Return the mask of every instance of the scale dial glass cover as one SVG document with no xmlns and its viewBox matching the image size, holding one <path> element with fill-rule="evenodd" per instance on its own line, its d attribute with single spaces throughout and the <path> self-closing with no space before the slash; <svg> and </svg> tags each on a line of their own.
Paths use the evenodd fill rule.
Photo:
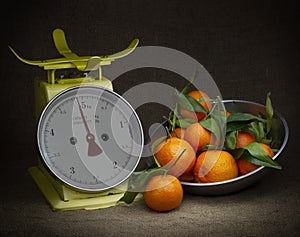
<svg viewBox="0 0 300 237">
<path fill-rule="evenodd" d="M 139 119 L 135 111 L 125 99 L 116 93 L 108 89 L 96 86 L 78 86 L 66 90 L 60 93 L 49 102 L 43 111 L 38 122 L 37 135 L 37 141 L 38 147 L 42 160 L 50 171 L 60 180 L 64 183 L 74 188 L 84 191 L 102 191 L 113 187 L 121 183 L 128 178 L 135 169 L 139 162 L 143 149 L 144 139 L 142 127 Z"/>
</svg>

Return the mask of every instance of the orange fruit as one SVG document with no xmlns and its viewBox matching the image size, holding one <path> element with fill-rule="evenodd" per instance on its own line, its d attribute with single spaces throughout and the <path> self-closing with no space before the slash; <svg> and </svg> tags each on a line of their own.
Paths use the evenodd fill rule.
<svg viewBox="0 0 300 237">
<path fill-rule="evenodd" d="M 177 137 L 183 139 L 184 137 L 185 129 L 181 128 L 176 128 L 175 131 L 172 131 L 171 134 L 172 137 Z"/>
<path fill-rule="evenodd" d="M 237 161 L 238 168 L 239 170 L 239 174 L 242 175 L 246 174 L 250 172 L 251 172 L 259 167 L 260 166 L 251 163 L 247 161 L 242 158 L 239 158 Z"/>
<path fill-rule="evenodd" d="M 204 128 L 201 124 L 197 122 L 192 124 L 186 128 L 185 135 L 184 137 L 186 141 L 188 141 L 196 151 L 201 151 L 203 146 L 210 143 L 212 137 L 211 132 Z"/>
<path fill-rule="evenodd" d="M 226 111 L 226 115 L 225 113 L 226 117 L 228 117 L 232 114 L 228 111 Z M 221 111 L 221 115 L 224 115 L 224 111 Z"/>
<path fill-rule="evenodd" d="M 209 99 L 210 97 L 204 92 L 199 90 L 195 90 L 188 93 L 188 95 L 192 97 L 196 100 L 207 110 L 209 110 L 211 107 L 211 103 L 208 101 L 198 101 L 202 98 Z M 198 121 L 202 120 L 206 115 L 206 114 L 201 112 L 197 112 L 186 110 L 182 108 L 180 110 L 182 117 L 186 118 L 190 118 Z"/>
<path fill-rule="evenodd" d="M 229 117 L 231 114 L 229 111 L 226 111 L 226 117 Z"/>
<path fill-rule="evenodd" d="M 227 180 L 234 178 L 238 176 L 238 167 L 235 160 L 231 154 L 225 151 L 221 150 L 207 150 L 209 151 L 202 152 L 197 159 L 194 169 L 194 178 L 195 182 L 201 183 L 205 183 L 216 182 Z"/>
<path fill-rule="evenodd" d="M 245 132 L 238 132 L 238 134 L 236 144 L 236 148 L 240 148 L 249 144 L 256 141 L 255 140 L 255 139 L 253 135 L 249 133 Z"/>
<path fill-rule="evenodd" d="M 253 171 L 259 167 L 261 167 L 260 166 L 253 164 L 245 160 L 242 157 L 237 160 L 238 170 L 239 168 L 239 174 L 242 175 L 246 174 Z M 275 155 L 274 154 L 271 148 L 267 145 L 263 143 L 260 143 L 260 144 L 268 156 L 271 158 Z"/>
<path fill-rule="evenodd" d="M 264 150 L 267 155 L 271 158 L 274 156 L 274 152 L 272 151 L 271 147 L 263 143 L 260 143 L 260 144 Z"/>
<path fill-rule="evenodd" d="M 194 179 L 193 174 L 193 170 L 189 172 L 178 177 L 179 180 L 184 181 L 192 182 Z"/>
<path fill-rule="evenodd" d="M 161 166 L 168 167 L 175 165 L 170 169 L 169 174 L 178 177 L 191 171 L 192 170 L 196 160 L 196 156 L 194 150 L 190 144 L 186 141 L 182 139 L 174 137 L 171 137 L 166 140 L 158 145 L 154 152 L 155 157 Z M 175 161 L 177 163 L 174 165 Z"/>
<path fill-rule="evenodd" d="M 169 175 L 159 175 L 152 177 L 145 187 L 144 198 L 147 206 L 156 211 L 160 212 L 169 211 L 179 207 L 182 202 L 183 198 L 183 191 L 182 186 L 179 180 L 175 176 Z"/>
</svg>

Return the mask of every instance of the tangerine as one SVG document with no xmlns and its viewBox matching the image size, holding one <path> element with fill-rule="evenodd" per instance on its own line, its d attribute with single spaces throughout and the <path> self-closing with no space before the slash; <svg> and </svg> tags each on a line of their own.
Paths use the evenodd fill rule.
<svg viewBox="0 0 300 237">
<path fill-rule="evenodd" d="M 246 160 L 245 161 L 242 157 L 237 160 L 238 170 L 239 168 L 239 174 L 242 175 L 246 174 L 253 171 L 261 166 L 257 165 L 256 165 Z M 264 150 L 267 155 L 271 158 L 274 156 L 274 152 L 272 151 L 271 147 L 263 143 L 260 143 L 260 144 Z"/>
<path fill-rule="evenodd" d="M 153 210 L 160 212 L 169 211 L 179 207 L 182 202 L 183 198 L 183 191 L 182 186 L 179 180 L 175 176 L 169 175 L 158 175 L 153 177 L 152 177 L 146 186 L 144 194 L 144 199 L 147 206 Z"/>
<path fill-rule="evenodd" d="M 185 134 L 185 140 L 189 142 L 193 148 L 197 151 L 201 151 L 204 145 L 210 143 L 212 138 L 211 132 L 203 127 L 199 122 L 189 125 L 186 129 Z"/>
<path fill-rule="evenodd" d="M 206 99 L 210 99 L 210 98 L 205 92 L 198 90 L 194 90 L 188 93 L 188 95 L 192 97 L 196 100 L 207 110 L 209 110 L 211 107 L 211 103 L 208 101 L 198 101 L 202 98 Z M 180 111 L 182 117 L 187 118 L 193 119 L 199 121 L 203 119 L 206 115 L 206 113 L 200 112 L 196 112 L 188 110 L 181 108 Z"/>
<path fill-rule="evenodd" d="M 267 155 L 271 158 L 273 158 L 274 154 L 274 153 L 269 145 L 263 144 L 265 143 L 260 143 L 260 144 L 264 150 Z"/>
<path fill-rule="evenodd" d="M 238 167 L 235 160 L 231 154 L 226 151 L 220 150 L 209 150 L 202 153 L 198 157 L 194 169 L 193 173 L 195 182 L 201 183 L 205 183 L 216 182 L 227 180 L 234 178 L 238 176 Z"/>
<path fill-rule="evenodd" d="M 255 140 L 255 139 L 253 135 L 249 133 L 245 132 L 241 132 L 239 131 L 237 136 L 236 147 L 236 148 L 240 148 L 249 144 L 256 141 Z"/>
<path fill-rule="evenodd" d="M 244 158 L 239 158 L 237 161 L 238 168 L 239 170 L 239 174 L 242 175 L 246 174 L 253 171 L 259 167 L 260 166 L 251 163 L 246 160 L 242 159 Z"/>
<path fill-rule="evenodd" d="M 231 114 L 229 111 L 226 111 L 226 117 L 229 117 Z"/>
<path fill-rule="evenodd" d="M 191 171 L 178 177 L 179 180 L 184 181 L 192 182 L 194 179 L 193 175 L 193 171 Z"/>
<path fill-rule="evenodd" d="M 176 137 L 172 137 L 167 139 L 158 145 L 154 153 L 155 157 L 161 166 L 167 167 L 174 166 L 169 170 L 169 174 L 173 175 L 178 177 L 191 171 L 192 170 L 196 160 L 196 155 L 191 145 L 186 141 L 182 139 Z"/>
</svg>

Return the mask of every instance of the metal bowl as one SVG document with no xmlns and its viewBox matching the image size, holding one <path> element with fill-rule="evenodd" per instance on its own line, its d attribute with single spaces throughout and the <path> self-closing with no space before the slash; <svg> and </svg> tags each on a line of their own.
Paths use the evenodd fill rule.
<svg viewBox="0 0 300 237">
<path fill-rule="evenodd" d="M 257 181 L 263 177 L 270 168 L 264 167 L 259 167 L 259 168 L 245 175 L 239 176 L 233 179 L 228 180 L 219 182 L 209 183 L 195 183 L 191 182 L 181 181 L 181 183 L 185 192 L 198 195 L 219 195 L 226 194 L 238 191 L 247 187 L 253 184 Z M 272 147 L 278 149 L 278 151 L 272 159 L 277 159 L 280 155 L 284 149 L 287 143 L 289 134 L 288 127 L 286 120 L 274 109 L 274 114 L 273 118 L 271 131 L 272 133 L 272 137 L 276 139 L 274 147 Z M 261 104 L 249 101 L 241 100 L 223 100 L 224 104 L 227 110 L 231 112 L 238 112 L 249 113 L 255 115 L 261 114 L 265 114 L 265 106 Z M 161 136 L 162 131 L 161 129 L 157 129 L 152 136 L 152 138 Z"/>
</svg>

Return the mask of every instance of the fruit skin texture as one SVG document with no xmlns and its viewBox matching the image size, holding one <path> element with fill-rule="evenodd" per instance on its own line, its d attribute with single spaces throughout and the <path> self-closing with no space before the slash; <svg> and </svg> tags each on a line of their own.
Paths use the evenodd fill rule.
<svg viewBox="0 0 300 237">
<path fill-rule="evenodd" d="M 225 151 L 219 150 L 209 150 L 201 153 L 198 157 L 195 165 L 193 174 L 195 182 L 205 183 L 216 182 L 227 180 L 234 178 L 238 176 L 238 167 L 235 160 L 231 154 Z"/>
<path fill-rule="evenodd" d="M 245 160 L 242 157 L 237 160 L 238 170 L 239 168 L 239 174 L 242 175 L 246 174 L 255 170 L 256 169 L 260 167 L 260 166 L 253 164 Z M 260 143 L 260 144 L 268 156 L 271 158 L 274 156 L 274 153 L 271 148 L 267 145 L 263 143 Z"/>
<path fill-rule="evenodd" d="M 178 177 L 191 171 L 192 170 L 196 160 L 196 155 L 191 145 L 186 141 L 179 138 L 173 137 L 169 138 L 157 146 L 154 154 L 156 158 L 160 165 L 166 167 L 170 166 L 177 161 L 175 166 L 169 170 L 169 174 L 173 175 Z M 181 154 L 185 149 L 185 152 L 181 155 Z M 177 160 L 180 155 L 181 156 L 178 161 Z"/>
<path fill-rule="evenodd" d="M 244 175 L 248 173 L 253 171 L 259 167 L 260 166 L 251 163 L 247 161 L 242 158 L 241 158 L 237 160 L 237 163 L 239 171 L 239 175 Z"/>
<path fill-rule="evenodd" d="M 157 175 L 150 179 L 146 186 L 144 194 L 144 199 L 147 206 L 156 211 L 160 212 L 169 211 L 179 207 L 183 199 L 183 191 L 182 186 L 179 180 L 175 176 L 169 175 L 163 176 L 165 175 Z"/>
<path fill-rule="evenodd" d="M 176 128 L 174 133 L 174 131 L 171 132 L 171 136 L 173 137 L 177 137 L 178 135 L 178 138 L 184 139 L 184 137 L 185 129 L 181 128 Z"/>
<path fill-rule="evenodd" d="M 180 176 L 177 178 L 181 181 L 185 181 L 192 182 L 194 181 L 193 173 L 193 170 L 191 171 L 190 172 Z"/>
<path fill-rule="evenodd" d="M 260 143 L 260 144 L 268 156 L 271 158 L 274 156 L 274 153 L 270 147 L 270 146 L 267 145 L 263 143 Z"/>
<path fill-rule="evenodd" d="M 206 144 L 210 144 L 212 136 L 211 132 L 204 128 L 201 124 L 197 122 L 188 126 L 185 132 L 185 140 L 189 142 L 196 151 L 201 151 L 202 147 Z"/>
<path fill-rule="evenodd" d="M 190 118 L 195 120 L 198 121 L 202 120 L 206 115 L 206 114 L 201 112 L 197 112 L 186 110 L 181 108 L 180 110 L 182 117 L 186 118 Z M 204 98 L 208 99 L 210 98 L 205 92 L 197 90 L 195 90 L 188 93 L 188 95 L 192 97 L 196 100 L 199 101 L 200 98 Z M 207 101 L 201 101 L 203 102 L 198 102 L 207 110 L 209 110 L 211 107 L 211 103 Z"/>
<path fill-rule="evenodd" d="M 250 134 L 246 132 L 238 132 L 237 140 L 236 144 L 236 148 L 240 148 L 249 144 L 253 142 L 255 142 L 255 138 Z"/>
</svg>

